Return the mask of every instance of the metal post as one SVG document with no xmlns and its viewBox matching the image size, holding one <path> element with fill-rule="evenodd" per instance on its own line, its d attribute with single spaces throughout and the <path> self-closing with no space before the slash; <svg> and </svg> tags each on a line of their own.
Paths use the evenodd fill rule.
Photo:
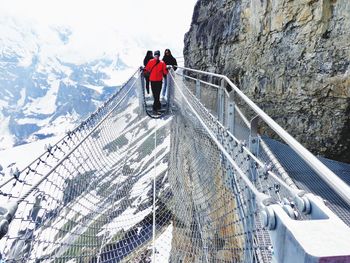
<svg viewBox="0 0 350 263">
<path fill-rule="evenodd" d="M 222 124 L 223 122 L 223 91 L 220 87 L 217 91 L 217 115 L 218 119 Z"/>
<path fill-rule="evenodd" d="M 225 89 L 225 80 L 223 79 L 222 78 L 220 86 L 221 88 L 221 114 L 220 119 L 221 117 L 221 123 L 224 125 L 226 125 L 226 120 L 225 116 L 227 107 L 226 106 L 226 102 L 227 102 L 226 98 Z"/>
<path fill-rule="evenodd" d="M 200 81 L 197 77 L 196 82 L 196 96 L 200 101 L 201 97 L 201 88 Z"/>
<path fill-rule="evenodd" d="M 141 86 L 140 84 L 139 95 L 139 108 L 140 114 L 144 114 L 145 112 L 144 104 L 145 94 L 145 80 L 143 72 L 143 68 L 141 66 L 140 70 L 141 70 L 140 78 Z"/>
<path fill-rule="evenodd" d="M 229 131 L 234 135 L 235 135 L 235 102 L 229 99 L 228 100 L 227 112 L 226 117 L 226 125 Z"/>
<path fill-rule="evenodd" d="M 251 152 L 255 155 L 259 154 L 258 153 L 258 123 L 259 119 L 260 119 L 258 115 L 257 115 L 251 120 L 250 124 L 250 128 L 251 126 L 250 132 L 249 147 Z"/>
<path fill-rule="evenodd" d="M 171 110 L 173 108 L 174 104 L 174 85 L 175 73 L 173 69 L 172 68 L 169 72 L 170 76 L 168 79 L 168 87 L 167 98 L 168 108 Z"/>
<path fill-rule="evenodd" d="M 221 98 L 220 89 L 218 89 L 217 92 L 217 106 L 216 104 L 217 108 L 217 117 L 219 120 L 220 122 L 220 114 L 221 106 L 220 108 Z"/>
<path fill-rule="evenodd" d="M 251 120 L 250 124 L 251 130 L 250 128 L 249 144 L 249 148 L 251 152 L 252 153 L 256 156 L 258 155 L 259 149 L 258 127 L 259 116 L 257 115 Z M 257 178 L 257 169 L 256 169 L 254 160 L 251 159 L 250 162 L 250 169 L 251 179 L 254 184 Z"/>
<path fill-rule="evenodd" d="M 171 96 L 170 92 L 171 94 L 171 91 L 170 90 L 172 86 L 172 75 L 171 73 L 172 69 L 168 69 L 167 82 L 167 86 L 166 99 L 168 104 Z"/>
</svg>

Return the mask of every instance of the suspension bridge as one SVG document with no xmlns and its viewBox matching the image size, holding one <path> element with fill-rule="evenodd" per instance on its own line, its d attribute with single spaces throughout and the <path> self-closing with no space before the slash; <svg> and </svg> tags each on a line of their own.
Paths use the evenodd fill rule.
<svg viewBox="0 0 350 263">
<path fill-rule="evenodd" d="M 123 86 L 93 114 L 53 146 L 48 146 L 44 153 L 22 170 L 17 170 L 9 176 L 2 176 L 0 182 L 0 262 L 267 262 L 350 262 L 350 165 L 315 157 L 256 105 L 224 75 L 179 67 L 177 71 L 171 70 L 168 76 L 168 93 L 163 102 L 164 113 L 158 118 L 152 118 L 148 111 L 150 100 L 144 92 L 143 71 L 137 70 Z"/>
</svg>

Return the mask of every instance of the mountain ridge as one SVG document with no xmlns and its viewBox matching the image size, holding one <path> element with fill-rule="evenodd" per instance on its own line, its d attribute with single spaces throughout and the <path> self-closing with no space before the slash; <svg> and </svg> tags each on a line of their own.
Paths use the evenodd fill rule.
<svg viewBox="0 0 350 263">
<path fill-rule="evenodd" d="M 0 33 L 0 117 L 0 150 L 55 135 L 59 135 L 72 128 L 85 118 L 119 88 L 122 80 L 129 76 L 133 68 L 123 61 L 128 57 L 125 50 L 117 50 L 112 54 L 105 53 L 94 59 L 74 62 L 74 56 L 69 57 L 71 50 L 68 46 L 73 33 L 68 27 L 50 26 L 44 27 L 29 21 L 23 22 L 7 16 L 1 18 Z M 121 39 L 121 45 L 129 40 Z M 139 47 L 139 54 L 143 48 Z"/>
</svg>

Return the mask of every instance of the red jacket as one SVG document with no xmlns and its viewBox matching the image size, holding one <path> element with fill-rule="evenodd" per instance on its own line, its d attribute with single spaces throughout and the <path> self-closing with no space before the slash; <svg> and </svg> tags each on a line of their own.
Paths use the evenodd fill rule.
<svg viewBox="0 0 350 263">
<path fill-rule="evenodd" d="M 168 71 L 166 67 L 166 65 L 161 59 L 159 62 L 156 66 L 154 65 L 158 62 L 157 61 L 154 57 L 154 59 L 151 59 L 147 64 L 145 68 L 145 71 L 150 71 L 152 70 L 150 77 L 150 81 L 161 81 L 163 80 L 163 76 L 168 74 Z"/>
</svg>

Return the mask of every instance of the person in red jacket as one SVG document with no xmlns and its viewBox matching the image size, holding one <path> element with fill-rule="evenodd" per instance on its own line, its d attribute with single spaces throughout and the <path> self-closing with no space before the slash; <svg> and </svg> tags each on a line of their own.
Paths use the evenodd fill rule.
<svg viewBox="0 0 350 263">
<path fill-rule="evenodd" d="M 162 81 L 164 76 L 168 74 L 168 69 L 167 71 L 166 64 L 161 60 L 160 59 L 160 50 L 159 52 L 158 50 L 154 52 L 154 58 L 149 61 L 146 66 L 145 70 L 151 73 L 149 79 L 151 83 L 151 87 L 153 96 L 154 97 L 153 110 L 158 115 L 161 108 L 160 98 L 160 94 L 162 86 Z"/>
</svg>

